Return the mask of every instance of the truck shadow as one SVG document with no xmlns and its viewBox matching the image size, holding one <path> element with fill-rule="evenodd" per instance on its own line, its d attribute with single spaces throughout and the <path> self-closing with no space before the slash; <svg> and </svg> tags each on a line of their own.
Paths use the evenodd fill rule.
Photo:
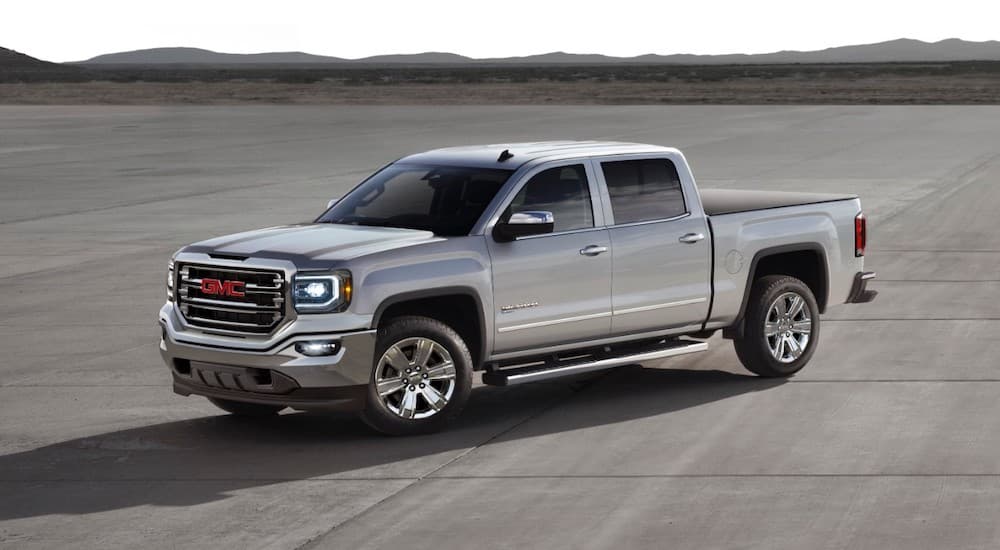
<svg viewBox="0 0 1000 550">
<path fill-rule="evenodd" d="M 492 440 L 509 441 L 659 416 L 666 422 L 672 413 L 727 398 L 776 387 L 784 382 L 718 371 L 674 370 L 633 366 L 585 379 L 502 388 L 478 387 L 465 413 L 452 429 L 440 434 L 407 438 L 391 438 L 377 435 L 353 417 L 304 414 L 288 414 L 265 420 L 250 420 L 223 415 L 163 423 L 71 440 L 0 457 L 0 480 L 6 481 L 8 493 L 0 505 L 0 520 L 55 514 L 87 514 L 142 505 L 183 506 L 225 499 L 231 491 L 320 477 L 334 479 L 414 479 L 425 476 L 464 451 Z"/>
</svg>

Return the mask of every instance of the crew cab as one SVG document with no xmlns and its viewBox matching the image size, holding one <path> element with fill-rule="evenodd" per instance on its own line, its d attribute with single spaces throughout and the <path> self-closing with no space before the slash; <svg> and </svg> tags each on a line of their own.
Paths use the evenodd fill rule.
<svg viewBox="0 0 1000 550">
<path fill-rule="evenodd" d="M 391 434 L 427 433 L 443 428 L 460 413 L 471 395 L 473 373 L 481 372 L 484 384 L 511 385 L 656 360 L 707 350 L 706 339 L 719 330 L 734 343 L 738 358 L 748 370 L 765 377 L 789 377 L 804 367 L 818 348 L 821 314 L 834 304 L 870 302 L 876 294 L 866 286 L 876 275 L 863 269 L 867 225 L 856 195 L 698 189 L 684 156 L 677 149 L 632 143 L 567 141 L 455 147 L 411 155 L 386 165 L 326 209 L 313 223 L 273 227 L 206 240 L 180 249 L 169 262 L 166 302 L 160 311 L 161 353 L 172 374 L 175 393 L 204 396 L 231 414 L 270 415 L 285 409 L 355 411 L 376 430 Z"/>
</svg>

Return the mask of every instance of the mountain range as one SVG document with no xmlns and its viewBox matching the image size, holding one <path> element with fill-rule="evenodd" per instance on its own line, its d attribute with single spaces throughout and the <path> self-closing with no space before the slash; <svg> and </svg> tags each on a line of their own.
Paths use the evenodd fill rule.
<svg viewBox="0 0 1000 550">
<path fill-rule="evenodd" d="M 597 54 L 578 54 L 559 52 L 517 57 L 491 58 L 472 58 L 452 53 L 434 52 L 381 55 L 355 59 L 316 55 L 302 52 L 277 52 L 246 54 L 221 53 L 203 49 L 181 47 L 157 48 L 106 54 L 71 64 L 76 65 L 197 65 L 219 66 L 234 65 L 388 65 L 569 65 L 574 64 L 587 65 L 625 63 L 638 64 L 721 64 L 864 63 L 1000 60 L 1000 41 L 977 42 L 954 39 L 931 42 L 909 39 L 899 39 L 872 44 L 835 47 L 813 51 L 795 51 L 789 50 L 760 54 L 731 54 L 713 55 L 679 54 L 665 55 L 649 54 L 632 57 L 616 57 Z"/>
</svg>

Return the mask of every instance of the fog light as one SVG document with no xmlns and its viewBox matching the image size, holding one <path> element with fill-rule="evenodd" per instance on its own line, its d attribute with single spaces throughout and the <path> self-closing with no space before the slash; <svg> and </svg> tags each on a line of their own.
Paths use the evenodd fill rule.
<svg viewBox="0 0 1000 550">
<path fill-rule="evenodd" d="M 339 342 L 335 341 L 310 341 L 306 342 L 299 342 L 295 344 L 295 350 L 300 354 L 313 357 L 320 356 L 327 356 L 336 354 L 340 348 Z"/>
</svg>

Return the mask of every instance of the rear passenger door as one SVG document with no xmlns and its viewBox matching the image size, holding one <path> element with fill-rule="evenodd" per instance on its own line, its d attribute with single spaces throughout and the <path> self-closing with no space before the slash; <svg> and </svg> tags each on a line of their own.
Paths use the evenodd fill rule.
<svg viewBox="0 0 1000 550">
<path fill-rule="evenodd" d="M 706 219 L 700 209 L 691 211 L 698 202 L 687 198 L 695 193 L 693 182 L 682 183 L 674 162 L 669 158 L 637 158 L 625 160 L 602 159 L 598 161 L 603 182 L 612 250 L 612 335 L 671 329 L 680 332 L 698 328 L 707 317 L 710 297 L 710 238 Z"/>
</svg>

